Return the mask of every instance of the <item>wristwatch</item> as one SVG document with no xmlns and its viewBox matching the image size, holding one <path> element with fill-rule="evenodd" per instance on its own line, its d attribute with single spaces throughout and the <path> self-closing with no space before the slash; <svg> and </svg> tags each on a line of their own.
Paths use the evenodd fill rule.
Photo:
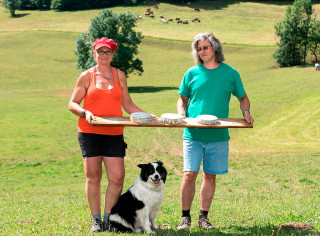
<svg viewBox="0 0 320 236">
<path fill-rule="evenodd" d="M 81 114 L 82 117 L 85 117 L 86 113 L 87 110 L 84 109 Z"/>
<path fill-rule="evenodd" d="M 244 114 L 247 110 L 250 115 L 250 111 L 247 109 L 244 109 L 242 112 L 244 117 Z"/>
</svg>

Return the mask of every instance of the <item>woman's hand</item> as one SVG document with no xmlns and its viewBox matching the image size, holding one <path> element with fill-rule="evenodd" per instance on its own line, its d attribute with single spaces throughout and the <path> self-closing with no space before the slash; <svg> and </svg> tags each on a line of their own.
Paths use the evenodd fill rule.
<svg viewBox="0 0 320 236">
<path fill-rule="evenodd" d="M 93 114 L 89 111 L 87 110 L 85 113 L 86 122 L 90 124 L 94 124 L 91 122 L 96 119 L 95 118 Z"/>
</svg>

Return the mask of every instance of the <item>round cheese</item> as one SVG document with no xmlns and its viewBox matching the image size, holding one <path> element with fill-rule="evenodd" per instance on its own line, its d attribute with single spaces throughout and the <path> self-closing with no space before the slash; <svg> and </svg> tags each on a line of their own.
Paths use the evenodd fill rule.
<svg viewBox="0 0 320 236">
<path fill-rule="evenodd" d="M 131 122 L 143 124 L 150 123 L 152 122 L 152 115 L 148 113 L 144 112 L 135 112 L 131 114 L 130 117 Z"/>
<path fill-rule="evenodd" d="M 197 118 L 197 122 L 204 125 L 212 125 L 218 123 L 218 118 L 216 116 L 210 115 L 199 115 Z"/>
<path fill-rule="evenodd" d="M 168 113 L 166 113 L 161 115 L 161 122 L 167 124 L 179 124 L 183 122 L 183 116 L 182 116 L 178 114 Z"/>
</svg>

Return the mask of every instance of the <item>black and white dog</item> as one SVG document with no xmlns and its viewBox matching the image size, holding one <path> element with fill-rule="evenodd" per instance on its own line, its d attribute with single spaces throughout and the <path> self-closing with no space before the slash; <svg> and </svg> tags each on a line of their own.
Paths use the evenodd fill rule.
<svg viewBox="0 0 320 236">
<path fill-rule="evenodd" d="M 154 233 L 151 229 L 151 224 L 154 229 L 158 229 L 156 222 L 156 218 L 158 217 L 163 199 L 163 191 L 167 175 L 167 172 L 161 161 L 158 161 L 147 164 L 139 164 L 138 167 L 141 168 L 141 172 L 133 185 L 123 194 L 119 198 L 118 202 L 111 210 L 109 217 L 108 227 L 110 231 L 131 232 L 139 233 L 141 230 L 145 230 L 147 234 Z"/>
</svg>

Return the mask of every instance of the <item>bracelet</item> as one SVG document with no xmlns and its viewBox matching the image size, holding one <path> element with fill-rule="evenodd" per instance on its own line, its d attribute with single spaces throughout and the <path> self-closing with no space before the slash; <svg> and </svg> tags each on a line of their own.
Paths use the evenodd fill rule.
<svg viewBox="0 0 320 236">
<path fill-rule="evenodd" d="M 247 110 L 250 115 L 250 111 L 247 109 L 244 109 L 242 112 L 244 117 L 244 114 Z"/>
</svg>

